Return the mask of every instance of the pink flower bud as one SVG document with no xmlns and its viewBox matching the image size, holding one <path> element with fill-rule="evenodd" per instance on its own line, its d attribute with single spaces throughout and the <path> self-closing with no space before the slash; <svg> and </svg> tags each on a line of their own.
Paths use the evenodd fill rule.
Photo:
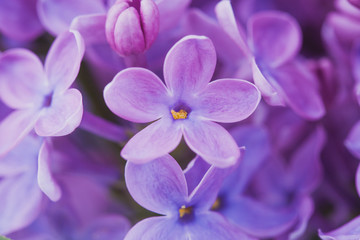
<svg viewBox="0 0 360 240">
<path fill-rule="evenodd" d="M 152 0 L 118 0 L 108 11 L 106 22 L 106 37 L 111 47 L 120 55 L 124 57 L 126 56 L 137 55 L 142 53 L 150 47 L 156 38 L 159 31 L 159 14 L 157 6 Z"/>
</svg>

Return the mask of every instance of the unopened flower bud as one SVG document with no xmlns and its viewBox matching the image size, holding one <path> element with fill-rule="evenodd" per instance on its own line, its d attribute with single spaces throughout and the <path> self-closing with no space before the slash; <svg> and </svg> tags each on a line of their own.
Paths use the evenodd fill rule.
<svg viewBox="0 0 360 240">
<path fill-rule="evenodd" d="M 111 47 L 120 55 L 124 57 L 128 56 L 141 54 L 149 48 L 156 38 L 159 31 L 159 14 L 157 6 L 152 0 L 118 0 L 108 11 L 106 22 L 106 37 Z"/>
</svg>

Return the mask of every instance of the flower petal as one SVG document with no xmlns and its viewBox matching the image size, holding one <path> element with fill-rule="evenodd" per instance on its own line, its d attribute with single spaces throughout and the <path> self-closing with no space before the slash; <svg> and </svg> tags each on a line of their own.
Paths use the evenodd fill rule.
<svg viewBox="0 0 360 240">
<path fill-rule="evenodd" d="M 53 178 L 50 165 L 51 163 L 51 152 L 52 148 L 51 144 L 49 140 L 45 140 L 40 149 L 38 159 L 38 170 L 37 181 L 40 188 L 52 201 L 57 201 L 60 199 L 61 195 L 61 190 L 55 179 Z"/>
<path fill-rule="evenodd" d="M 353 219 L 349 222 L 338 228 L 330 232 L 326 233 L 323 233 L 320 229 L 319 231 L 319 235 L 321 239 L 326 240 L 354 240 L 359 238 L 360 232 L 360 216 L 357 216 L 357 217 Z"/>
<path fill-rule="evenodd" d="M 184 235 L 185 235 L 184 229 L 181 225 L 176 223 L 176 219 L 172 218 L 164 217 L 152 217 L 143 220 L 139 222 L 134 226 L 133 226 L 123 240 L 140 240 L 138 239 L 145 240 L 164 239 L 181 240 L 186 239 Z"/>
<path fill-rule="evenodd" d="M 180 166 L 178 164 L 174 158 L 169 155 L 165 155 L 148 163 L 139 165 L 135 164 L 131 162 L 127 162 L 125 170 L 125 178 L 127 187 L 131 195 L 135 201 L 145 208 L 151 211 L 169 216 L 178 214 L 178 209 L 184 204 L 187 199 L 187 187 L 185 177 Z"/>
<path fill-rule="evenodd" d="M 82 0 L 38 0 L 38 14 L 41 21 L 44 27 L 53 35 L 58 35 L 63 32 L 68 30 L 72 20 L 76 17 L 82 15 L 97 13 L 105 13 L 105 6 L 102 0 L 93 0 L 86 2 Z"/>
<path fill-rule="evenodd" d="M 208 212 L 206 213 L 197 215 L 194 223 L 190 224 L 185 228 L 186 236 L 191 236 L 190 240 L 191 239 L 207 239 L 226 240 L 230 240 L 239 239 L 244 240 L 253 239 L 242 232 L 234 226 L 218 213 L 214 212 Z"/>
<path fill-rule="evenodd" d="M 109 109 L 119 116 L 130 121 L 143 123 L 153 121 L 169 113 L 169 106 L 168 108 L 169 97 L 166 89 L 163 83 L 155 74 L 148 70 L 140 68 L 129 68 L 117 74 L 114 78 L 104 89 L 104 98 Z"/>
<path fill-rule="evenodd" d="M 36 111 L 24 109 L 26 110 L 18 110 L 13 112 L 6 117 L 0 124 L 0 156 L 2 156 L 8 152 L 18 144 L 19 144 L 22 139 L 32 130 L 40 114 Z"/>
<path fill-rule="evenodd" d="M 2 196 L 0 199 L 0 204 L 2 207 L 2 211 L 0 217 L 0 235 L 6 235 L 27 226 L 37 218 L 41 211 L 41 207 L 43 203 L 43 195 L 36 182 L 36 168 L 35 168 L 25 173 L 0 180 L 0 195 Z"/>
<path fill-rule="evenodd" d="M 284 208 L 279 209 L 277 208 L 272 208 L 259 202 L 253 200 L 249 198 L 243 198 L 238 199 L 237 201 L 228 202 L 226 206 L 221 209 L 221 213 L 226 217 L 232 221 L 237 224 L 238 227 L 247 233 L 257 237 L 264 238 L 274 237 L 282 233 L 291 227 L 294 223 L 296 221 L 297 213 L 293 208 L 288 209 Z"/>
<path fill-rule="evenodd" d="M 38 135 L 43 136 L 61 136 L 69 134 L 75 130 L 80 124 L 83 112 L 82 97 L 81 93 L 76 89 L 69 89 L 61 95 L 54 95 L 50 107 L 45 108 L 41 111 L 41 115 L 35 125 L 35 130 Z"/>
<path fill-rule="evenodd" d="M 51 85 L 55 87 L 55 91 L 62 92 L 69 88 L 74 81 L 79 71 L 81 62 L 84 54 L 85 49 L 83 40 L 80 34 L 76 31 L 67 31 L 57 37 L 51 47 L 46 58 L 45 63 L 45 70 L 48 80 Z"/>
<path fill-rule="evenodd" d="M 243 80 L 231 79 L 222 79 L 211 82 L 204 91 L 199 96 L 200 105 L 199 107 L 201 116 L 213 121 L 230 123 L 240 121 L 251 115 L 255 110 L 260 101 L 261 97 L 260 93 L 256 86 L 249 82 Z"/>
<path fill-rule="evenodd" d="M 12 108 L 25 108 L 40 104 L 42 100 L 42 95 L 47 93 L 47 81 L 44 73 L 43 66 L 39 58 L 35 54 L 28 50 L 24 49 L 11 49 L 3 53 L 0 58 L 0 96 L 7 105 Z"/>
<path fill-rule="evenodd" d="M 72 22 L 70 28 L 70 30 L 75 30 L 79 32 L 84 40 L 85 44 L 87 45 L 101 43 L 105 43 L 107 42 L 105 34 L 105 28 L 104 28 L 106 20 L 106 15 L 104 14 L 91 14 L 87 15 L 82 15 L 75 18 Z"/>
<path fill-rule="evenodd" d="M 231 5 L 231 1 L 227 0 L 223 0 L 223 1 L 218 2 L 215 8 L 215 10 L 216 16 L 220 24 L 225 32 L 231 37 L 237 45 L 242 51 L 245 56 L 250 57 L 251 55 L 250 50 L 247 44 L 247 40 L 245 35 L 245 31 L 237 22 L 235 18 L 233 10 Z"/>
<path fill-rule="evenodd" d="M 170 152 L 175 149 L 180 142 L 182 135 L 181 129 L 179 125 L 173 124 L 173 120 L 163 118 L 151 124 L 131 138 L 122 150 L 121 155 L 125 160 L 131 161 L 135 163 L 143 163 L 148 162 L 154 159 L 164 155 Z"/>
<path fill-rule="evenodd" d="M 176 0 L 168 1 L 158 0 L 154 0 L 158 8 L 159 12 L 160 22 L 159 20 L 160 26 L 160 32 L 164 32 L 163 31 L 175 26 L 178 22 L 181 17 L 184 16 L 184 12 L 191 2 L 191 0 Z"/>
<path fill-rule="evenodd" d="M 301 46 L 302 38 L 300 27 L 294 18 L 289 15 L 289 14 L 277 11 L 269 11 L 256 14 L 251 17 L 248 23 L 248 33 L 250 44 L 256 59 L 260 59 L 270 66 L 274 67 L 279 66 L 287 61 L 288 61 L 296 56 Z"/>
<path fill-rule="evenodd" d="M 216 52 L 211 40 L 203 36 L 192 36 L 187 36 L 178 41 L 169 51 L 166 56 L 164 64 L 164 76 L 165 82 L 170 91 L 176 96 L 179 96 L 189 94 L 193 94 L 203 90 L 207 85 L 213 75 L 216 63 Z"/>
<path fill-rule="evenodd" d="M 188 120 L 184 126 L 184 136 L 185 140 L 188 145 L 196 154 L 200 155 L 203 159 L 209 163 L 222 168 L 228 167 L 236 163 L 240 155 L 240 151 L 235 141 L 227 131 L 223 127 L 218 124 L 204 120 L 199 121 L 188 122 Z"/>
<path fill-rule="evenodd" d="M 316 77 L 304 66 L 304 64 L 298 61 L 294 61 L 271 71 L 272 76 L 268 76 L 268 81 L 285 100 L 288 105 L 299 115 L 305 119 L 314 120 L 321 118 L 325 113 L 325 108 L 320 94 L 318 90 L 317 81 Z"/>
<path fill-rule="evenodd" d="M 5 35 L 13 39 L 20 41 L 29 41 L 36 38 L 44 32 L 43 28 L 37 16 L 36 3 L 37 0 L 13 0 L 11 1 L 0 1 L 0 31 Z"/>
</svg>

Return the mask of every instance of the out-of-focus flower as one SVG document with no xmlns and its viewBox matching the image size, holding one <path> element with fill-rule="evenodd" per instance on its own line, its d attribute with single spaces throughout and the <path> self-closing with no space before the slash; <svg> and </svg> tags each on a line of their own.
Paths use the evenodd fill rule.
<svg viewBox="0 0 360 240">
<path fill-rule="evenodd" d="M 161 216 L 148 218 L 136 224 L 125 237 L 126 240 L 149 239 L 185 239 L 190 236 L 193 239 L 217 239 L 221 240 L 244 239 L 251 239 L 224 219 L 224 217 L 217 213 L 210 210 L 215 200 L 218 191 L 224 178 L 229 174 L 230 169 L 219 169 L 213 166 L 204 174 L 200 183 L 193 189 L 188 189 L 187 181 L 182 170 L 175 160 L 170 155 L 166 155 L 151 162 L 141 165 L 137 165 L 131 162 L 127 162 L 125 173 L 125 177 L 128 190 L 134 199 L 145 208 L 149 210 L 166 216 Z"/>
<path fill-rule="evenodd" d="M 277 11 L 271 11 L 261 12 L 254 15 L 249 19 L 247 28 L 248 32 L 246 39 L 245 31 L 238 25 L 231 7 L 230 1 L 225 0 L 218 3 L 216 7 L 216 11 L 219 22 L 227 33 L 237 44 L 249 61 L 252 67 L 254 82 L 259 88 L 266 102 L 271 105 L 280 106 L 288 105 L 298 114 L 303 117 L 311 120 L 321 118 L 325 113 L 325 111 L 319 91 L 319 84 L 316 78 L 307 66 L 296 58 L 301 46 L 301 31 L 295 19 L 289 15 L 285 13 Z"/>
<path fill-rule="evenodd" d="M 83 40 L 78 32 L 65 32 L 57 38 L 50 49 L 43 66 L 39 58 L 33 53 L 25 49 L 11 49 L 4 52 L 0 58 L 0 97 L 6 105 L 14 110 L 0 124 L 0 155 L 6 153 L 19 143 L 33 128 L 39 136 L 61 136 L 71 133 L 80 123 L 83 111 L 82 100 L 82 95 L 77 89 L 69 88 L 74 81 L 78 73 L 84 52 Z"/>
<path fill-rule="evenodd" d="M 235 164 L 240 153 L 235 141 L 225 129 L 212 121 L 229 123 L 243 120 L 253 113 L 260 100 L 260 93 L 254 85 L 246 81 L 234 79 L 221 79 L 209 83 L 216 64 L 216 53 L 211 41 L 207 37 L 195 36 L 187 36 L 174 45 L 167 55 L 164 64 L 164 76 L 166 85 L 154 74 L 148 70 L 140 68 L 132 68 L 122 71 L 116 75 L 112 82 L 108 84 L 104 90 L 104 96 L 107 106 L 117 115 L 130 121 L 142 123 L 157 120 L 133 137 L 122 150 L 121 154 L 125 159 L 139 163 L 145 163 L 170 152 L 178 145 L 183 134 L 189 147 L 208 162 L 217 166 L 226 167 Z"/>
<path fill-rule="evenodd" d="M 106 37 L 111 47 L 121 56 L 128 56 L 142 54 L 150 47 L 156 38 L 159 30 L 159 15 L 157 6 L 153 0 L 119 0 L 108 10 L 106 21 Z"/>
</svg>

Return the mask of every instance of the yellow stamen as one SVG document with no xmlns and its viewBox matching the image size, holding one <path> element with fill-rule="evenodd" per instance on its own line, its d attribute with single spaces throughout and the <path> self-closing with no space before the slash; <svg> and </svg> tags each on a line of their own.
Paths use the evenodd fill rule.
<svg viewBox="0 0 360 240">
<path fill-rule="evenodd" d="M 182 109 L 178 112 L 177 112 L 173 110 L 171 110 L 171 113 L 173 117 L 175 120 L 180 119 L 185 119 L 187 118 L 187 114 L 189 114 L 184 110 Z"/>
<path fill-rule="evenodd" d="M 221 202 L 219 198 L 217 198 L 213 204 L 211 208 L 211 210 L 215 210 L 219 209 L 219 208 L 221 204 Z"/>
<path fill-rule="evenodd" d="M 179 215 L 181 219 L 184 215 L 188 214 L 191 214 L 192 210 L 192 208 L 190 207 L 186 207 L 184 204 L 179 210 Z"/>
</svg>

